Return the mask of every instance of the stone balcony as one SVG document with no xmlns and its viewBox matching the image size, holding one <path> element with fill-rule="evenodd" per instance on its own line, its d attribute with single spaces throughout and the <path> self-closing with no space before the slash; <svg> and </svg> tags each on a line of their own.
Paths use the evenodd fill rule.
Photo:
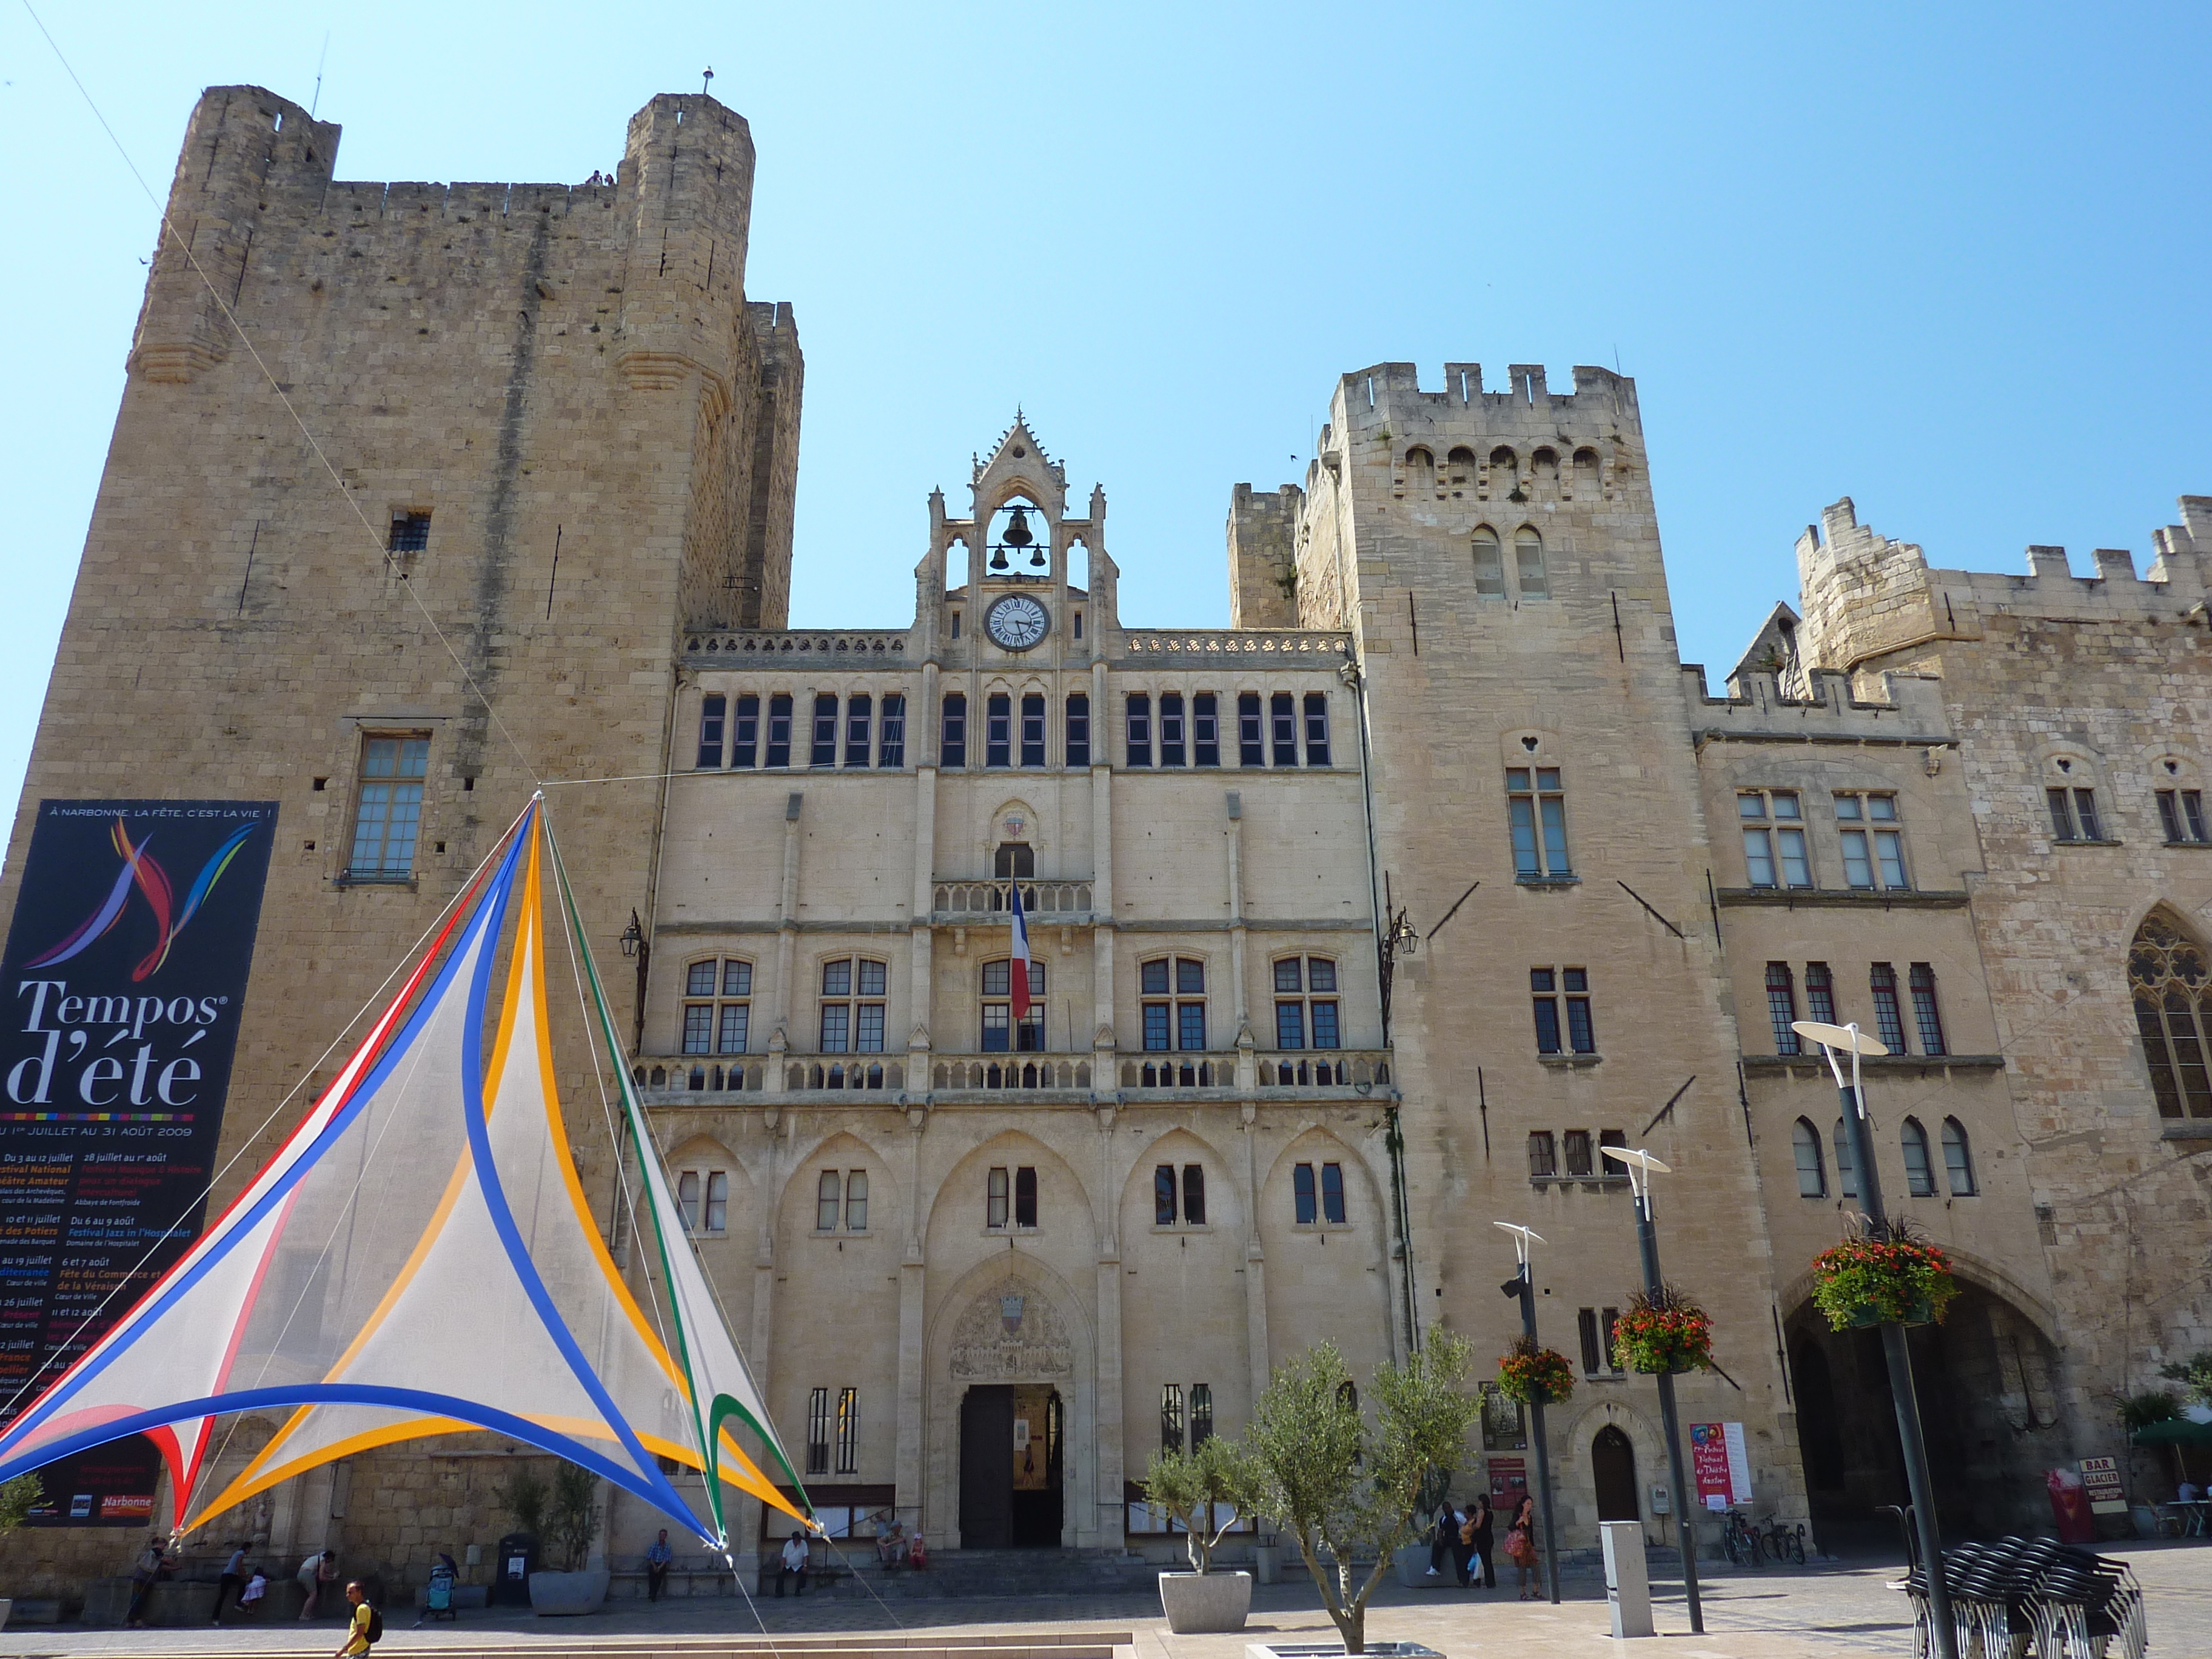
<svg viewBox="0 0 2212 1659">
<path fill-rule="evenodd" d="M 1013 879 L 969 879 L 940 878 L 933 880 L 931 921 L 935 925 L 962 926 L 1005 924 L 1010 918 Z M 1088 926 L 1092 922 L 1092 883 L 1091 879 L 1021 878 L 1018 883 L 1025 917 L 1042 924 Z"/>
<path fill-rule="evenodd" d="M 992 1103 L 1012 1094 L 1042 1105 L 1091 1107 L 1109 1102 L 1128 1105 L 1174 1102 L 1218 1102 L 1294 1097 L 1362 1098 L 1392 1091 L 1390 1056 L 1385 1050 L 1310 1050 L 1252 1053 L 1120 1053 L 1103 1065 L 1094 1054 L 763 1054 L 721 1057 L 643 1055 L 633 1061 L 633 1079 L 647 1106 L 672 1107 L 825 1104 L 825 1094 L 858 1095 L 861 1103 L 901 1107 Z"/>
</svg>

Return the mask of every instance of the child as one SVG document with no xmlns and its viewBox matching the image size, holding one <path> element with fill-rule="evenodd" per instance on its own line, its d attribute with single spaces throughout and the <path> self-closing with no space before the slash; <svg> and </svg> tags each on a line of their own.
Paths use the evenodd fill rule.
<svg viewBox="0 0 2212 1659">
<path fill-rule="evenodd" d="M 268 1586 L 266 1572 L 256 1566 L 252 1571 L 238 1602 L 240 1614 L 249 1618 L 258 1615 Z"/>
</svg>

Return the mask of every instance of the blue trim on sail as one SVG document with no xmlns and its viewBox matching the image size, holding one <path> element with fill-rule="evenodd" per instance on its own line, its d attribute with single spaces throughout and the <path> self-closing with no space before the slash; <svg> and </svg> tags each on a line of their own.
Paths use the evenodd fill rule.
<svg viewBox="0 0 2212 1659">
<path fill-rule="evenodd" d="M 710 1546 L 716 1541 L 663 1478 L 655 1485 L 639 1479 L 639 1474 L 580 1441 L 496 1407 L 432 1391 L 378 1385 L 319 1383 L 265 1387 L 184 1401 L 104 1423 L 0 1461 L 0 1480 L 11 1479 L 76 1452 L 178 1421 L 271 1407 L 326 1404 L 368 1406 L 421 1412 L 454 1418 L 515 1438 L 576 1463 L 623 1487 L 684 1524 Z"/>
<path fill-rule="evenodd" d="M 497 875 L 479 896 L 477 908 L 459 941 L 410 1018 L 349 1102 L 277 1182 L 244 1215 L 233 1218 L 222 1237 L 153 1304 L 132 1316 L 130 1328 L 78 1376 L 64 1382 L 0 1435 L 0 1456 L 63 1407 L 125 1352 L 236 1247 L 290 1192 L 374 1098 L 395 1066 L 407 1054 L 440 1006 L 461 964 L 482 936 L 494 894 L 503 902 L 522 842 L 515 836 Z"/>
</svg>

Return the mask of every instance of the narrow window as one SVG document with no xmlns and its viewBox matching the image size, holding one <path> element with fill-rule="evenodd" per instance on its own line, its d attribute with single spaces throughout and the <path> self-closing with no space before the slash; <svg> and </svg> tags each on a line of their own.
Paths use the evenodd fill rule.
<svg viewBox="0 0 2212 1659">
<path fill-rule="evenodd" d="M 769 769 L 787 769 L 791 764 L 792 729 L 793 715 L 793 698 L 788 694 L 772 694 L 769 698 L 765 766 Z"/>
<path fill-rule="evenodd" d="M 1893 965 L 1879 962 L 1870 966 L 1870 988 L 1875 1010 L 1878 1037 L 1892 1054 L 1907 1053 Z"/>
<path fill-rule="evenodd" d="M 734 735 L 730 764 L 732 769 L 753 769 L 757 766 L 759 729 L 760 699 L 757 695 L 745 695 L 737 697 Z"/>
<path fill-rule="evenodd" d="M 1571 875 L 1565 826 L 1562 770 L 1555 768 L 1508 768 L 1505 776 L 1516 879 L 1566 878 Z"/>
<path fill-rule="evenodd" d="M 717 769 L 721 767 L 726 720 L 726 700 L 723 695 L 714 694 L 702 697 L 699 740 L 696 764 L 697 769 Z"/>
<path fill-rule="evenodd" d="M 1821 961 L 1807 963 L 1806 975 L 1806 990 L 1808 1018 L 1817 1022 L 1833 1024 L 1838 1023 L 1832 975 L 1828 965 Z"/>
<path fill-rule="evenodd" d="M 856 1473 L 857 1438 L 859 1424 L 858 1392 L 855 1388 L 847 1387 L 840 1390 L 837 1402 L 836 1423 L 836 1473 L 847 1474 Z"/>
<path fill-rule="evenodd" d="M 1918 962 L 1910 965 L 1908 981 L 1923 1054 L 1939 1056 L 1948 1052 L 1937 1000 L 1936 982 L 1931 964 Z"/>
<path fill-rule="evenodd" d="M 2204 952 L 2160 912 L 2154 911 L 2140 924 L 2129 949 L 2126 963 L 2131 999 L 2159 1115 L 2166 1119 L 2212 1117 L 2212 1073 L 2208 1073 L 2206 1023 L 2208 966 Z"/>
<path fill-rule="evenodd" d="M 1245 767 L 1260 767 L 1265 764 L 1261 698 L 1257 692 L 1244 692 L 1238 696 L 1239 764 Z"/>
<path fill-rule="evenodd" d="M 1130 768 L 1149 768 L 1152 763 L 1152 750 L 1150 699 L 1147 694 L 1132 693 L 1126 698 L 1126 765 Z"/>
<path fill-rule="evenodd" d="M 410 511 L 395 514 L 390 522 L 386 550 L 393 552 L 419 552 L 426 550 L 431 514 L 426 511 L 419 512 Z"/>
<path fill-rule="evenodd" d="M 700 1219 L 701 1171 L 685 1170 L 679 1174 L 678 1181 L 678 1202 L 684 1228 L 687 1233 L 698 1231 Z"/>
<path fill-rule="evenodd" d="M 1615 1331 L 1619 1318 L 1619 1310 L 1613 1308 L 1604 1308 L 1600 1314 L 1603 1351 L 1608 1370 L 1614 1375 L 1622 1375 L 1623 1368 L 1618 1360 L 1615 1338 Z"/>
<path fill-rule="evenodd" d="M 1204 1383 L 1194 1383 L 1189 1392 L 1190 1425 L 1190 1444 L 1193 1451 L 1213 1436 L 1213 1414 L 1211 1386 Z"/>
<path fill-rule="evenodd" d="M 2071 842 L 2076 839 L 2068 791 L 2061 787 L 2046 788 L 2046 798 L 2055 841 Z"/>
<path fill-rule="evenodd" d="M 1771 1029 L 1778 1054 L 1796 1054 L 1801 1052 L 1801 1041 L 1792 1027 L 1796 1017 L 1793 974 L 1787 962 L 1769 962 L 1766 966 L 1765 986 Z"/>
<path fill-rule="evenodd" d="M 1826 1196 L 1826 1183 L 1822 1151 L 1817 1131 L 1808 1121 L 1800 1117 L 1793 1127 L 1793 1148 L 1801 1197 L 1821 1200 Z"/>
<path fill-rule="evenodd" d="M 1847 1199 L 1856 1199 L 1858 1195 L 1850 1128 L 1840 1116 L 1837 1121 L 1833 1133 L 1835 1163 L 1839 1195 Z"/>
<path fill-rule="evenodd" d="M 870 763 L 872 742 L 872 701 L 868 695 L 854 695 L 848 699 L 846 708 L 844 764 L 847 769 L 866 769 Z"/>
<path fill-rule="evenodd" d="M 1555 1177 L 1558 1172 L 1555 1135 L 1550 1131 L 1534 1131 L 1528 1135 L 1529 1172 L 1532 1179 Z"/>
<path fill-rule="evenodd" d="M 1294 1168 L 1294 1219 L 1297 1224 L 1306 1225 L 1314 1224 L 1318 1216 L 1314 1164 L 1302 1162 Z"/>
<path fill-rule="evenodd" d="M 1044 1048 L 1046 964 L 1033 960 L 1029 965 L 1030 1004 L 1026 1013 L 1018 1024 L 1014 1019 L 1011 994 L 1013 959 L 1004 958 L 981 964 L 981 1048 L 983 1052 L 1042 1052 Z"/>
<path fill-rule="evenodd" d="M 867 1231 L 868 1222 L 869 1179 L 866 1170 L 848 1171 L 846 1179 L 846 1227 L 848 1231 L 860 1232 Z"/>
<path fill-rule="evenodd" d="M 2207 842 L 2208 836 L 2201 792 L 2197 790 L 2185 790 L 2180 792 L 2185 821 L 2190 841 L 2199 843 Z"/>
<path fill-rule="evenodd" d="M 1177 1019 L 1177 1048 L 1188 1051 L 1203 1051 L 1206 1048 L 1205 967 L 1202 961 L 1178 957 L 1175 961 Z"/>
<path fill-rule="evenodd" d="M 1270 699 L 1270 721 L 1273 765 L 1279 768 L 1295 767 L 1297 763 L 1295 699 L 1290 692 L 1277 692 Z"/>
<path fill-rule="evenodd" d="M 1160 1410 L 1160 1433 L 1162 1450 L 1181 1455 L 1184 1449 L 1183 1392 L 1181 1385 L 1170 1382 L 1163 1385 Z"/>
<path fill-rule="evenodd" d="M 1279 1000 L 1276 1005 L 1277 1027 L 1276 1040 L 1278 1049 L 1297 1050 L 1305 1048 L 1304 1003 L 1298 1000 Z"/>
<path fill-rule="evenodd" d="M 1954 1197 L 1974 1195 L 1978 1192 L 1967 1133 L 1956 1117 L 1947 1117 L 1942 1128 L 1942 1139 L 1950 1193 Z"/>
<path fill-rule="evenodd" d="M 842 1173 L 836 1170 L 824 1170 L 820 1173 L 817 1182 L 817 1208 L 816 1231 L 834 1231 L 838 1226 L 842 1211 Z"/>
<path fill-rule="evenodd" d="M 364 741 L 357 794 L 357 816 L 347 876 L 356 881 L 405 881 L 410 877 L 421 816 L 429 739 L 417 737 L 372 737 Z"/>
<path fill-rule="evenodd" d="M 903 767 L 905 699 L 902 694 L 886 694 L 882 700 L 881 726 L 877 763 L 879 769 L 898 769 Z"/>
<path fill-rule="evenodd" d="M 1324 1163 L 1321 1169 L 1322 1213 L 1324 1221 L 1334 1224 L 1344 1224 L 1347 1220 L 1342 1168 L 1338 1163 Z"/>
<path fill-rule="evenodd" d="M 810 765 L 817 768 L 836 766 L 836 762 L 837 738 L 837 697 L 833 694 L 818 694 L 815 696 Z"/>
<path fill-rule="evenodd" d="M 1598 1314 L 1595 1308 L 1583 1308 L 1578 1310 L 1577 1322 L 1583 1369 L 1586 1376 L 1595 1376 L 1601 1369 Z"/>
<path fill-rule="evenodd" d="M 720 1234 L 726 1231 L 728 1189 L 728 1176 L 726 1171 L 708 1171 L 705 1190 L 704 1225 L 707 1232 Z"/>
<path fill-rule="evenodd" d="M 1045 697 L 1041 694 L 1025 694 L 1021 702 L 1021 765 L 1025 768 L 1041 768 L 1046 764 L 1046 729 Z"/>
<path fill-rule="evenodd" d="M 964 768 L 966 762 L 966 699 L 963 693 L 946 693 L 942 699 L 941 766 L 947 769 Z"/>
<path fill-rule="evenodd" d="M 1331 764 L 1327 696 L 1320 692 L 1308 692 L 1304 698 L 1306 763 L 1309 767 L 1328 767 Z"/>
<path fill-rule="evenodd" d="M 1079 642 L 1084 637 L 1084 618 L 1082 611 L 1079 611 L 1073 612 L 1073 638 Z"/>
<path fill-rule="evenodd" d="M 1564 1132 L 1562 1150 L 1565 1157 L 1565 1173 L 1571 1177 L 1589 1178 L 1594 1175 L 1592 1140 L 1589 1130 L 1575 1129 Z"/>
<path fill-rule="evenodd" d="M 2093 842 L 2104 839 L 2098 812 L 2094 789 L 2077 787 L 2073 792 L 2076 819 L 2080 827 L 2081 839 Z"/>
<path fill-rule="evenodd" d="M 1066 707 L 1066 763 L 1072 768 L 1087 768 L 1091 763 L 1089 698 L 1086 694 L 1076 693 L 1067 696 Z"/>
<path fill-rule="evenodd" d="M 1185 1224 L 1198 1226 L 1206 1224 L 1205 1176 L 1202 1165 L 1192 1164 L 1182 1167 L 1182 1215 Z"/>
<path fill-rule="evenodd" d="M 1501 544 L 1495 531 L 1482 526 L 1473 533 L 1473 561 L 1475 590 L 1479 597 L 1502 599 L 1506 592 Z"/>
<path fill-rule="evenodd" d="M 1530 977 L 1536 1037 L 1539 1054 L 1555 1054 L 1561 1052 L 1561 1026 L 1559 1013 L 1555 969 L 1548 968 L 1532 969 Z"/>
<path fill-rule="evenodd" d="M 1565 999 L 1570 1045 L 1575 1054 L 1593 1054 L 1596 1053 L 1590 1001 L 1588 995 L 1588 970 L 1577 968 L 1562 969 L 1562 982 L 1567 995 Z"/>
<path fill-rule="evenodd" d="M 987 1227 L 997 1229 L 1006 1226 L 1009 1216 L 1010 1171 L 1006 1167 L 994 1167 L 989 1170 L 987 1184 Z"/>
<path fill-rule="evenodd" d="M 1916 1118 L 1906 1117 L 1901 1126 L 1900 1137 L 1909 1194 L 1915 1197 L 1933 1197 L 1936 1191 L 1925 1129 Z"/>
<path fill-rule="evenodd" d="M 810 1391 L 806 1456 L 806 1469 L 809 1475 L 827 1474 L 830 1465 L 830 1408 L 829 1390 L 825 1388 L 815 1388 Z"/>
<path fill-rule="evenodd" d="M 1035 1228 L 1037 1224 L 1037 1184 L 1036 1170 L 1030 1166 L 1017 1166 L 1014 1174 L 1014 1224 L 1019 1227 Z"/>
<path fill-rule="evenodd" d="M 950 614 L 951 628 L 950 636 L 954 641 L 961 639 L 961 615 L 957 610 L 953 610 Z"/>
<path fill-rule="evenodd" d="M 2185 841 L 2177 790 L 2155 791 L 2155 798 L 2166 840 L 2169 844 Z"/>
<path fill-rule="evenodd" d="M 1156 1165 L 1154 1180 L 1155 1226 L 1172 1226 L 1176 1220 L 1177 1194 L 1176 1171 L 1171 1164 Z"/>
<path fill-rule="evenodd" d="M 1192 738 L 1194 765 L 1200 767 L 1218 767 L 1221 764 L 1217 696 L 1211 692 L 1199 692 L 1192 697 Z"/>
<path fill-rule="evenodd" d="M 1181 767 L 1185 765 L 1187 751 L 1183 697 L 1180 693 L 1164 692 L 1159 700 L 1160 764 L 1164 767 Z"/>
<path fill-rule="evenodd" d="M 1012 715 L 1010 697 L 1005 694 L 991 694 L 987 698 L 986 768 L 1006 768 L 1012 764 Z"/>
<path fill-rule="evenodd" d="M 1516 575 L 1520 596 L 1524 599 L 1542 599 L 1550 597 L 1547 572 L 1541 538 L 1533 527 L 1523 526 L 1516 532 L 1515 542 Z"/>
</svg>

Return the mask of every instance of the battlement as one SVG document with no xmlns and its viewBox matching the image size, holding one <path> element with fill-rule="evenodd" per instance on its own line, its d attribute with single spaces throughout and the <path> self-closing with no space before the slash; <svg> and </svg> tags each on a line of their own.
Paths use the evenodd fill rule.
<svg viewBox="0 0 2212 1659">
<path fill-rule="evenodd" d="M 1943 745 L 1954 741 L 1941 681 L 1929 676 L 1881 673 L 1878 698 L 1857 696 L 1850 674 L 1833 669 L 1812 669 L 1805 676 L 1810 695 L 1793 696 L 1784 677 L 1771 668 L 1739 669 L 1729 680 L 1730 695 L 1714 698 L 1706 692 L 1703 665 L 1684 664 L 1681 682 L 1692 740 L 1699 746 L 1714 740 Z"/>
<path fill-rule="evenodd" d="M 1297 523 L 1306 496 L 1297 485 L 1285 485 L 1275 491 L 1256 491 L 1247 483 L 1234 487 L 1226 529 L 1231 629 L 1297 627 L 1296 556 Z"/>
<path fill-rule="evenodd" d="M 2212 496 L 2180 497 L 2182 522 L 2154 532 L 2155 557 L 2141 577 L 2128 550 L 2094 550 L 2095 574 L 2075 576 L 2063 547 L 2038 544 L 2027 548 L 2025 575 L 1933 568 L 1918 544 L 1892 540 L 1860 524 L 1848 496 L 1830 506 L 1797 539 L 1796 550 L 1804 611 L 1801 644 L 1806 663 L 1850 672 L 1871 660 L 1947 641 L 1979 640 L 1992 618 L 2011 617 L 2075 623 L 2143 623 L 2201 617 L 2212 585 Z"/>
</svg>

